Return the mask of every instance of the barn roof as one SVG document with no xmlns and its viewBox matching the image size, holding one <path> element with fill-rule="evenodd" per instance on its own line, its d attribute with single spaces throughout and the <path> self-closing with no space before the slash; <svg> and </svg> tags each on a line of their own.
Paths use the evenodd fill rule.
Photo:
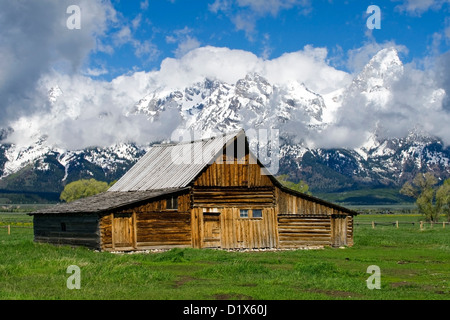
<svg viewBox="0 0 450 320">
<path fill-rule="evenodd" d="M 176 189 L 154 190 L 150 191 L 130 192 L 105 192 L 89 197 L 81 199 L 68 203 L 60 204 L 33 212 L 29 215 L 42 214 L 69 214 L 92 213 L 100 213 L 114 209 L 124 208 L 126 206 L 142 202 L 152 199 L 190 189 L 188 188 L 178 188 Z"/>
<path fill-rule="evenodd" d="M 109 192 L 118 191 L 145 191 L 172 188 L 182 188 L 188 186 L 207 165 L 213 163 L 226 145 L 232 141 L 238 136 L 244 134 L 244 130 L 239 130 L 234 132 L 201 140 L 192 141 L 173 144 L 165 144 L 154 146 L 120 179 L 108 190 Z"/>
</svg>

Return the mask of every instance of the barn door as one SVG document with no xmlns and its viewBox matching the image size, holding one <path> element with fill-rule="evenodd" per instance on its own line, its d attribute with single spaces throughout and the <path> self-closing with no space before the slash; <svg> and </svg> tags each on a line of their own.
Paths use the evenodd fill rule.
<svg viewBox="0 0 450 320">
<path fill-rule="evenodd" d="M 113 234 L 112 238 L 113 242 L 113 248 L 122 249 L 131 249 L 135 248 L 134 224 L 133 217 L 132 213 L 123 213 L 119 214 L 115 213 L 113 220 L 113 226 L 112 230 Z"/>
<path fill-rule="evenodd" d="M 332 240 L 332 246 L 338 247 L 347 245 L 347 216 L 334 216 L 331 218 Z"/>
<path fill-rule="evenodd" d="M 220 212 L 203 212 L 203 241 L 202 248 L 217 248 L 221 247 L 221 233 L 220 216 Z"/>
</svg>

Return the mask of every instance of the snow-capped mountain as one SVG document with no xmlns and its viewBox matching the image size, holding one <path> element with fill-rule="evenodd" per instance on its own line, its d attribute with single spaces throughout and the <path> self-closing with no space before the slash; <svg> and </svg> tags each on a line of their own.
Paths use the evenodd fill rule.
<svg viewBox="0 0 450 320">
<path fill-rule="evenodd" d="M 384 186 L 393 187 L 399 187 L 405 182 L 410 180 L 419 172 L 432 172 L 438 177 L 447 179 L 450 175 L 450 148 L 444 146 L 440 139 L 424 136 L 412 131 L 407 137 L 376 140 L 376 137 L 372 137 L 373 141 L 362 148 L 350 149 L 314 149 L 306 148 L 296 145 L 284 145 L 283 149 L 282 166 L 283 173 L 288 173 L 294 178 L 308 181 L 313 190 L 330 191 L 361 187 L 380 187 Z"/>
<path fill-rule="evenodd" d="M 397 82 L 403 74 L 404 68 L 402 63 L 399 58 L 397 51 L 393 48 L 387 48 L 378 52 L 355 78 L 346 93 L 347 98 L 354 98 L 355 95 L 362 94 L 370 104 L 380 107 L 386 106 L 391 96 L 391 91 L 393 84 Z"/>
<path fill-rule="evenodd" d="M 442 179 L 450 176 L 450 148 L 444 146 L 442 140 L 418 129 L 412 124 L 408 134 L 401 137 L 390 138 L 379 134 L 376 127 L 362 144 L 354 148 L 330 148 L 310 147 L 307 142 L 308 138 L 321 133 L 329 127 L 356 101 L 361 104 L 361 110 L 380 110 L 385 113 L 393 102 L 393 89 L 403 77 L 404 67 L 395 48 L 381 50 L 369 62 L 347 87 L 322 95 L 309 89 L 305 84 L 294 81 L 282 84 L 272 83 L 259 74 L 253 72 L 233 83 L 207 78 L 202 81 L 178 90 L 164 90 L 156 89 L 144 96 L 127 110 L 127 115 L 146 115 L 150 124 L 158 122 L 166 111 L 170 109 L 179 113 L 182 121 L 178 127 L 201 133 L 203 137 L 240 128 L 248 129 L 275 128 L 279 130 L 279 169 L 277 174 L 289 174 L 292 180 L 303 179 L 309 183 L 312 191 L 329 191 L 366 186 L 399 186 L 420 171 L 433 171 Z M 107 147 L 96 147 L 80 150 L 68 150 L 50 145 L 44 135 L 35 138 L 35 143 L 28 145 L 0 144 L 0 189 L 61 191 L 66 183 L 82 178 L 93 177 L 99 180 L 111 181 L 119 178 L 142 156 L 153 141 L 144 146 L 133 143 L 120 143 Z M 437 88 L 424 98 L 431 105 L 442 100 L 446 92 Z M 54 105 L 58 99 L 64 98 L 62 90 L 55 85 L 48 93 L 49 102 Z M 14 128 L 0 131 L 0 141 L 10 134 Z"/>
<path fill-rule="evenodd" d="M 145 154 L 147 148 L 130 144 L 119 144 L 105 148 L 90 148 L 72 151 L 59 148 L 51 148 L 45 145 L 45 141 L 41 141 L 27 148 L 23 148 L 13 145 L 0 145 L 0 189 L 21 191 L 60 192 L 66 183 L 84 178 L 93 178 L 104 181 L 113 181 L 118 179 L 141 157 Z"/>
<path fill-rule="evenodd" d="M 303 84 L 293 82 L 288 85 L 282 86 L 271 84 L 264 78 L 258 74 L 252 73 L 232 84 L 207 79 L 181 91 L 156 93 L 152 93 L 140 100 L 132 109 L 131 113 L 142 113 L 149 116 L 150 121 L 157 121 L 160 113 L 169 108 L 178 109 L 184 121 L 183 125 L 185 129 L 201 132 L 205 137 L 215 133 L 236 130 L 243 127 L 251 128 L 266 127 L 278 127 L 282 124 L 292 121 L 300 122 L 304 125 L 319 125 L 323 123 L 322 115 L 326 107 L 323 97 L 311 91 Z"/>
</svg>

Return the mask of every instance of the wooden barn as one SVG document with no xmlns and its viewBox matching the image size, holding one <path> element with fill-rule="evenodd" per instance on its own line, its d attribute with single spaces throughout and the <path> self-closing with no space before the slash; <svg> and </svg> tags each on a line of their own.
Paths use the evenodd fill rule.
<svg viewBox="0 0 450 320">
<path fill-rule="evenodd" d="M 64 245 L 83 246 L 106 251 L 122 251 L 180 247 L 233 249 L 238 248 L 301 248 L 309 246 L 353 246 L 353 217 L 357 212 L 287 188 L 276 180 L 249 150 L 244 130 L 221 136 L 186 143 L 155 145 L 113 186 L 106 192 L 91 197 L 33 212 L 35 241 Z"/>
</svg>

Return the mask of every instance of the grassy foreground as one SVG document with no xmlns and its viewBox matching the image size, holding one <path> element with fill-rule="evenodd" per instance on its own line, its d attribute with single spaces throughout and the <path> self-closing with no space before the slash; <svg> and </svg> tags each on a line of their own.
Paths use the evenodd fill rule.
<svg viewBox="0 0 450 320">
<path fill-rule="evenodd" d="M 30 217 L 20 214 L 0 214 L 0 300 L 60 299 L 67 300 L 83 299 L 170 300 L 212 300 L 233 299 L 246 300 L 355 299 L 359 300 L 410 299 L 428 300 L 437 299 L 450 299 L 450 226 L 444 228 L 440 225 L 420 231 L 418 225 L 383 226 L 355 225 L 355 246 L 351 248 L 266 252 L 228 252 L 217 250 L 176 249 L 162 253 L 118 254 L 91 251 L 83 248 L 57 247 L 51 245 L 34 243 L 32 230 Z M 356 222 L 385 221 L 403 221 L 418 222 L 418 216 L 380 216 L 357 216 Z M 381 271 L 381 289 L 367 289 L 366 280 L 371 274 L 365 273 L 370 265 L 378 265 Z M 81 271 L 81 289 L 69 290 L 66 284 L 71 275 L 66 272 L 70 265 L 77 265 Z M 7 234 L 6 224 L 11 224 L 11 235 Z"/>
</svg>

